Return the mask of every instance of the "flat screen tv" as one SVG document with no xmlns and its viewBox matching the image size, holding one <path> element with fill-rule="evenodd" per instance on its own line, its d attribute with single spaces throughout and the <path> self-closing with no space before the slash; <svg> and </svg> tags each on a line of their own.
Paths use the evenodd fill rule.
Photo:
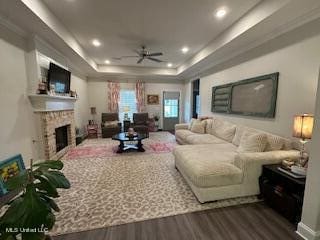
<svg viewBox="0 0 320 240">
<path fill-rule="evenodd" d="M 48 85 L 48 89 L 51 90 L 51 85 L 54 85 L 55 92 L 58 93 L 69 93 L 70 91 L 70 82 L 71 72 L 68 71 L 62 68 L 51 62 L 50 63 L 50 64 L 48 72 L 48 81 L 47 79 Z"/>
</svg>

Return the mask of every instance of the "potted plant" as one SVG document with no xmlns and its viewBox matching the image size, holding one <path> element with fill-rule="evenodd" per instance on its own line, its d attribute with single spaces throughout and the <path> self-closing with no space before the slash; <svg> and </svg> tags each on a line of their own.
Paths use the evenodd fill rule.
<svg viewBox="0 0 320 240">
<path fill-rule="evenodd" d="M 31 160 L 31 167 L 21 174 L 10 179 L 7 183 L 8 190 L 21 190 L 20 194 L 8 203 L 9 207 L 1 217 L 0 220 L 0 239 L 9 240 L 14 240 L 18 239 L 27 240 L 39 240 L 50 239 L 50 236 L 46 235 L 49 230 L 51 230 L 55 222 L 55 218 L 54 211 L 58 212 L 59 208 L 53 199 L 59 197 L 57 190 L 59 188 L 66 189 L 70 188 L 70 183 L 61 171 L 63 167 L 63 163 L 58 160 L 50 160 L 35 164 Z"/>
</svg>

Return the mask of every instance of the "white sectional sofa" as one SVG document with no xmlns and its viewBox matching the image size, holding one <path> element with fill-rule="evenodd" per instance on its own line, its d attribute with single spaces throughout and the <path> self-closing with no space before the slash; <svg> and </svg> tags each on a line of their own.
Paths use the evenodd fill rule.
<svg viewBox="0 0 320 240">
<path fill-rule="evenodd" d="M 259 194 L 259 188 L 258 179 L 261 174 L 262 169 L 262 165 L 267 164 L 279 163 L 285 159 L 297 159 L 300 153 L 292 148 L 290 140 L 268 133 L 255 129 L 235 125 L 220 119 L 215 118 L 204 120 L 205 124 L 204 133 L 195 133 L 190 130 L 190 124 L 176 124 L 175 129 L 176 141 L 181 145 L 176 146 L 173 152 L 175 159 L 175 163 L 176 167 L 190 186 L 196 196 L 201 203 L 215 200 L 245 196 L 255 195 Z M 242 145 L 246 144 L 245 140 L 252 136 L 262 136 L 265 144 L 261 152 L 243 151 Z"/>
</svg>

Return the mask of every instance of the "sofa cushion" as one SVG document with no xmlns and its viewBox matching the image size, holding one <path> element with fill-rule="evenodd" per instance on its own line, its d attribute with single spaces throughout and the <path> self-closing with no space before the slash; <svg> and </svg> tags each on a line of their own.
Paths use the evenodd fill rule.
<svg viewBox="0 0 320 240">
<path fill-rule="evenodd" d="M 212 124 L 212 134 L 229 142 L 232 142 L 233 137 L 234 138 L 236 127 L 237 126 L 233 124 L 219 119 L 215 119 Z"/>
<path fill-rule="evenodd" d="M 233 144 L 237 146 L 239 146 L 241 138 L 244 132 L 248 132 L 255 133 L 261 132 L 259 130 L 243 126 L 239 125 L 237 125 L 234 137 L 232 141 Z"/>
<path fill-rule="evenodd" d="M 245 131 L 242 135 L 239 146 L 237 151 L 240 152 L 262 152 L 265 150 L 267 142 L 267 135 L 264 133 L 253 133 L 249 131 Z"/>
<path fill-rule="evenodd" d="M 196 120 L 195 122 L 194 120 L 190 130 L 195 133 L 196 133 L 204 134 L 205 133 L 206 121 Z"/>
<path fill-rule="evenodd" d="M 284 148 L 285 140 L 285 139 L 275 135 L 268 134 L 267 137 L 267 143 L 265 151 L 275 151 L 280 150 Z"/>
<path fill-rule="evenodd" d="M 192 118 L 189 125 L 188 129 L 191 130 L 192 126 L 197 120 L 198 119 Z"/>
<path fill-rule="evenodd" d="M 226 143 L 225 141 L 221 139 L 210 134 L 194 134 L 186 137 L 186 139 L 185 139 L 188 144 L 196 145 L 197 144 L 215 144 Z"/>
<path fill-rule="evenodd" d="M 190 135 L 194 135 L 196 134 L 190 131 L 191 130 L 184 129 L 180 129 L 175 131 L 176 138 L 183 139 L 187 139 L 185 138 Z"/>
<path fill-rule="evenodd" d="M 205 133 L 210 134 L 211 134 L 212 125 L 213 121 L 213 119 L 206 119 L 205 122 L 206 120 L 206 124 Z"/>
<path fill-rule="evenodd" d="M 234 145 L 230 144 L 218 144 L 213 146 L 209 145 L 186 146 L 178 146 L 174 149 L 174 153 L 176 162 L 176 166 L 183 172 L 184 172 L 193 184 L 199 187 L 210 187 L 231 185 L 238 184 L 242 182 L 242 171 L 233 164 L 236 153 L 234 150 Z M 231 147 L 232 151 L 220 151 L 227 147 Z M 219 149 L 216 149 L 215 146 L 226 145 Z"/>
</svg>

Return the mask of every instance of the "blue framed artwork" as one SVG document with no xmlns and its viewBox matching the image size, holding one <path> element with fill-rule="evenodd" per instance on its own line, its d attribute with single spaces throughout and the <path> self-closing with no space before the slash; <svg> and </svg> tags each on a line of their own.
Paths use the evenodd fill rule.
<svg viewBox="0 0 320 240">
<path fill-rule="evenodd" d="M 5 194 L 9 191 L 6 186 L 6 182 L 7 183 L 9 179 L 22 173 L 25 171 L 25 167 L 21 154 L 18 154 L 8 159 L 1 161 L 0 162 L 0 196 Z"/>
</svg>

